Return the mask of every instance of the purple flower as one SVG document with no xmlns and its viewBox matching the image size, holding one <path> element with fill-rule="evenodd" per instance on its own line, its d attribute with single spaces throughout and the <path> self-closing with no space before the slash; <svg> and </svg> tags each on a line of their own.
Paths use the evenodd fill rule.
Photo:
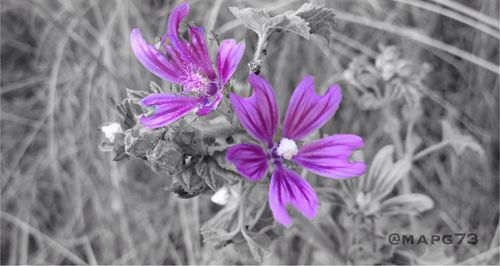
<svg viewBox="0 0 500 266">
<path fill-rule="evenodd" d="M 194 110 L 198 116 L 206 115 L 217 107 L 223 96 L 223 89 L 235 71 L 243 55 L 245 47 L 244 42 L 238 43 L 232 39 L 223 40 L 218 50 L 215 70 L 208 52 L 204 29 L 201 27 L 189 26 L 189 41 L 182 39 L 179 35 L 179 28 L 181 21 L 189 14 L 189 5 L 185 3 L 174 8 L 169 16 L 166 34 L 161 39 L 161 44 L 158 49 L 144 40 L 139 29 L 132 29 L 130 40 L 132 49 L 139 61 L 150 71 L 157 76 L 170 82 L 182 85 L 184 89 L 181 95 L 168 94 L 164 93 L 147 96 L 140 101 L 142 105 L 154 107 L 155 111 L 151 116 L 141 116 L 140 121 L 146 128 L 157 128 L 167 125 L 177 120 L 189 112 Z"/>
<path fill-rule="evenodd" d="M 235 165 L 240 174 L 250 181 L 259 181 L 268 172 L 270 162 L 272 166 L 272 174 L 270 182 L 269 204 L 276 221 L 286 226 L 290 226 L 292 221 L 286 209 L 286 205 L 291 205 L 298 210 L 306 217 L 310 219 L 314 218 L 317 212 L 318 200 L 316 194 L 307 181 L 286 166 L 292 162 L 316 174 L 335 179 L 362 175 L 365 171 L 366 165 L 362 162 L 350 162 L 349 158 L 355 149 L 360 149 L 364 144 L 362 138 L 356 135 L 342 134 L 332 136 L 302 144 L 302 140 L 326 123 L 333 115 L 341 102 L 341 91 L 339 86 L 335 85 L 330 87 L 323 97 L 315 94 L 312 76 L 307 76 L 299 83 L 292 96 L 283 122 L 281 139 L 277 143 L 274 138 L 278 129 L 279 111 L 274 92 L 270 84 L 262 77 L 252 74 L 248 78 L 253 91 L 252 97 L 242 98 L 234 94 L 230 94 L 230 101 L 240 122 L 249 134 L 264 145 L 246 144 L 237 144 L 230 147 L 227 151 L 227 159 Z"/>
</svg>

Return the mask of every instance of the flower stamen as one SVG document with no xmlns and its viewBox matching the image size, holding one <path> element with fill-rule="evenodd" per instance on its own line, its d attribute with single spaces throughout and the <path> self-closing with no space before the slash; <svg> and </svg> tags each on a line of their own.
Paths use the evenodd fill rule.
<svg viewBox="0 0 500 266">
<path fill-rule="evenodd" d="M 296 143 L 292 140 L 285 138 L 283 138 L 280 142 L 277 149 L 277 154 L 287 160 L 289 160 L 294 156 L 298 154 L 298 149 Z"/>
<path fill-rule="evenodd" d="M 192 93 L 196 95 L 203 95 L 207 93 L 207 89 L 209 82 L 207 78 L 198 72 L 190 72 L 185 76 L 181 77 L 181 79 L 180 79 L 183 84 L 185 88 L 185 92 Z"/>
</svg>

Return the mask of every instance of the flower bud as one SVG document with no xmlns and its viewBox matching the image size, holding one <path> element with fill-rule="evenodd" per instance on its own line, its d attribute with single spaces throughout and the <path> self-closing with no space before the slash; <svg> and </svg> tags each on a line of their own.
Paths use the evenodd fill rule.
<svg viewBox="0 0 500 266">
<path fill-rule="evenodd" d="M 147 160 L 151 163 L 151 167 L 157 172 L 166 172 L 174 174 L 182 172 L 183 158 L 183 154 L 175 143 L 167 142 L 160 140 L 154 148 L 147 156 Z"/>
<path fill-rule="evenodd" d="M 113 143 L 115 140 L 115 135 L 119 134 L 123 134 L 123 131 L 120 124 L 116 122 L 108 122 L 110 123 L 106 123 L 101 126 L 100 129 L 103 133 L 108 141 Z"/>
<path fill-rule="evenodd" d="M 155 147 L 162 137 L 164 133 L 164 130 L 154 130 L 154 131 L 144 128 L 137 126 L 133 128 L 125 131 L 125 152 L 130 155 L 135 157 L 142 158 L 146 158 L 147 154 Z"/>
<path fill-rule="evenodd" d="M 184 168 L 181 173 L 176 175 L 176 182 L 172 185 L 171 190 L 172 192 L 177 193 L 179 197 L 184 198 L 191 198 L 196 196 L 209 190 L 210 189 L 201 177 L 196 174 L 195 170 L 191 167 L 187 168 Z"/>
</svg>

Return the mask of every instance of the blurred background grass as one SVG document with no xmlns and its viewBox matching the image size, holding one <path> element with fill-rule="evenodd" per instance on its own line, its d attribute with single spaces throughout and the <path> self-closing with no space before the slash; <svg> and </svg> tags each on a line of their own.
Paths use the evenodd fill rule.
<svg viewBox="0 0 500 266">
<path fill-rule="evenodd" d="M 156 175 L 140 161 L 113 162 L 111 154 L 101 152 L 97 147 L 101 137 L 97 129 L 102 123 L 119 119 L 111 100 L 119 101 L 125 94 L 125 88 L 140 89 L 148 85 L 150 80 L 161 81 L 145 70 L 132 55 L 128 39 L 132 27 L 139 27 L 150 40 L 162 34 L 174 1 L 62 1 L 1 0 L 1 264 L 179 264 L 224 263 L 237 261 L 238 254 L 224 248 L 222 256 L 203 245 L 198 232 L 201 224 L 212 215 L 215 207 L 203 196 L 189 200 L 180 200 L 161 188 L 169 183 L 169 177 Z M 485 161 L 471 154 L 455 156 L 451 153 L 438 153 L 418 163 L 420 171 L 412 172 L 412 190 L 428 194 L 436 203 L 434 211 L 426 216 L 425 223 L 429 231 L 477 232 L 480 237 L 478 246 L 459 246 L 454 253 L 459 262 L 498 247 L 498 161 L 498 126 L 499 2 L 495 0 L 458 1 L 416 0 L 336 0 L 323 2 L 337 12 L 337 31 L 329 43 L 316 39 L 308 41 L 287 33 L 273 34 L 262 73 L 272 82 L 283 107 L 297 82 L 306 74 L 315 75 L 317 89 L 324 89 L 334 81 L 343 85 L 342 73 L 352 59 L 360 54 L 375 56 L 379 44 L 394 44 L 401 48 L 405 57 L 418 62 L 429 62 L 433 68 L 425 82 L 440 100 L 424 102 L 424 121 L 417 128 L 427 144 L 438 142 L 441 136 L 439 119 L 450 115 L 459 121 L 465 132 L 475 137 L 486 151 Z M 249 62 L 257 37 L 244 28 L 228 11 L 229 6 L 265 8 L 274 13 L 298 8 L 304 1 L 191 1 L 191 20 L 227 38 L 246 39 L 247 49 L 243 62 Z M 365 157 L 370 158 L 382 146 L 390 141 L 382 136 L 377 113 L 358 110 L 347 92 L 332 125 L 328 127 L 329 132 L 352 132 L 366 138 Z M 322 247 L 291 229 L 276 247 L 273 263 L 300 264 L 318 263 L 311 254 Z M 235 77 L 243 87 L 248 67 L 242 62 Z"/>
</svg>

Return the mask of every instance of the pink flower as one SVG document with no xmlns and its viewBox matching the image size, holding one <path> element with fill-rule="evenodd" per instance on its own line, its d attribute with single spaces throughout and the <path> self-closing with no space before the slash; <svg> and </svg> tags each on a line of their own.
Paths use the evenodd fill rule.
<svg viewBox="0 0 500 266">
<path fill-rule="evenodd" d="M 205 40 L 205 33 L 202 27 L 189 26 L 189 41 L 184 40 L 179 37 L 179 28 L 181 21 L 189 14 L 189 5 L 185 3 L 174 8 L 169 16 L 166 34 L 161 39 L 161 50 L 146 42 L 137 28 L 132 30 L 130 40 L 132 49 L 138 60 L 150 71 L 157 76 L 170 82 L 182 85 L 184 89 L 181 95 L 175 95 L 166 93 L 151 95 L 142 99 L 141 104 L 155 107 L 155 112 L 149 116 L 140 117 L 140 123 L 149 128 L 158 128 L 172 123 L 191 111 L 196 111 L 197 116 L 203 116 L 216 109 L 223 96 L 223 89 L 235 71 L 243 55 L 245 46 L 242 42 L 238 44 L 232 39 L 223 40 L 218 50 L 215 71 L 211 60 Z M 167 45 L 167 39 L 171 43 Z"/>
<path fill-rule="evenodd" d="M 286 205 L 291 205 L 298 210 L 306 217 L 310 219 L 314 218 L 317 212 L 318 200 L 315 192 L 306 180 L 290 169 L 285 165 L 292 162 L 316 174 L 335 179 L 363 175 L 367 166 L 362 162 L 351 162 L 349 158 L 354 150 L 362 148 L 364 144 L 362 138 L 356 135 L 342 134 L 330 136 L 301 145 L 297 143 L 323 125 L 333 116 L 341 101 L 341 89 L 336 85 L 330 87 L 323 97 L 315 94 L 312 76 L 307 76 L 299 83 L 292 96 L 282 126 L 282 139 L 278 142 L 273 141 L 278 129 L 279 110 L 273 89 L 265 79 L 254 74 L 250 74 L 249 82 L 253 90 L 252 96 L 248 98 L 242 98 L 234 94 L 230 94 L 230 100 L 234 110 L 241 124 L 251 136 L 264 145 L 246 144 L 237 144 L 230 147 L 227 151 L 227 159 L 235 165 L 240 174 L 250 181 L 259 181 L 268 171 L 270 162 L 272 167 L 269 195 L 269 204 L 276 221 L 286 226 L 290 226 L 292 221 L 286 209 Z"/>
</svg>

